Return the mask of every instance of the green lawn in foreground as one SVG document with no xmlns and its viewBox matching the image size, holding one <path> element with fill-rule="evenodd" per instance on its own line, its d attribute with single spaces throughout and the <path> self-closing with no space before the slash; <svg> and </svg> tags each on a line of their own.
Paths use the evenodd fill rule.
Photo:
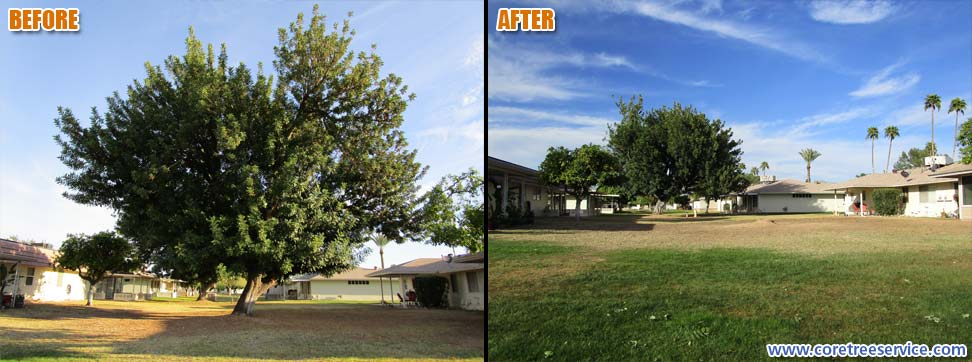
<svg viewBox="0 0 972 362">
<path fill-rule="evenodd" d="M 495 233 L 489 237 L 489 287 L 488 352 L 491 360 L 651 360 L 743 360 L 766 359 L 765 343 L 963 343 L 972 345 L 972 250 L 972 224 L 967 223 L 900 219 L 904 226 L 893 233 L 911 232 L 917 244 L 895 245 L 896 239 L 875 250 L 813 250 L 819 239 L 833 240 L 853 229 L 870 243 L 882 244 L 882 239 L 872 240 L 888 219 L 862 220 L 836 217 L 819 221 L 782 219 L 763 225 L 754 224 L 741 234 L 736 228 L 745 218 L 724 220 L 705 225 L 680 223 L 661 224 L 667 220 L 638 220 L 656 223 L 652 230 L 617 230 L 615 225 L 582 224 L 576 231 L 546 230 L 542 223 L 533 229 Z M 699 238 L 722 238 L 711 245 L 673 246 L 671 238 L 682 239 L 686 245 L 698 243 Z M 965 245 L 955 240 L 955 232 L 969 231 Z M 787 243 L 801 243 L 789 251 Z M 854 237 L 835 241 L 853 243 Z"/>
</svg>

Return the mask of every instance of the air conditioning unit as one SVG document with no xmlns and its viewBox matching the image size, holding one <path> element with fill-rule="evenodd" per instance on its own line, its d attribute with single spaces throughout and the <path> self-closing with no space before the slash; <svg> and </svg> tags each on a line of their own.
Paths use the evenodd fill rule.
<svg viewBox="0 0 972 362">
<path fill-rule="evenodd" d="M 929 167 L 936 166 L 943 166 L 948 165 L 954 163 L 951 157 L 947 155 L 938 155 L 936 156 L 930 156 L 924 158 L 924 162 L 925 166 Z"/>
<path fill-rule="evenodd" d="M 775 182 L 776 180 L 776 175 L 766 176 L 761 175 L 760 178 L 760 182 Z"/>
</svg>

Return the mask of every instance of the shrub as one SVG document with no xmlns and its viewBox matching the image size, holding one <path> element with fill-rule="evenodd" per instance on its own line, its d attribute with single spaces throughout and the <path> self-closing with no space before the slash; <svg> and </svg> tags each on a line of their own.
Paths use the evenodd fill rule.
<svg viewBox="0 0 972 362">
<path fill-rule="evenodd" d="M 875 189 L 872 194 L 873 209 L 880 215 L 899 215 L 903 213 L 902 202 L 902 192 L 900 189 L 892 188 Z"/>
<path fill-rule="evenodd" d="M 413 280 L 418 302 L 423 306 L 430 308 L 436 308 L 448 306 L 446 291 L 448 284 L 448 280 L 442 277 L 433 277 L 417 277 Z"/>
</svg>

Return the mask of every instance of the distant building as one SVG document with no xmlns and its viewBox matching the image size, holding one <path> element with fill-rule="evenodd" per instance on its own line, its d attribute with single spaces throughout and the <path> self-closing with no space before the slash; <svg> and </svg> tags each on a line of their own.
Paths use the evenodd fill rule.
<svg viewBox="0 0 972 362">
<path fill-rule="evenodd" d="M 313 273 L 294 276 L 285 281 L 273 287 L 265 294 L 267 299 L 321 300 L 381 301 L 383 289 L 386 301 L 392 302 L 391 288 L 399 281 L 396 279 L 372 277 L 367 275 L 379 269 L 353 268 L 353 269 L 329 276 Z"/>
<path fill-rule="evenodd" d="M 456 308 L 476 310 L 484 310 L 486 301 L 484 292 L 486 287 L 484 266 L 486 261 L 485 252 L 480 252 L 451 258 L 423 258 L 417 259 L 368 274 L 374 277 L 382 276 L 399 278 L 400 282 L 396 287 L 396 298 L 406 295 L 407 291 L 414 290 L 414 278 L 424 276 L 439 276 L 449 280 L 448 297 L 449 305 Z"/>
</svg>

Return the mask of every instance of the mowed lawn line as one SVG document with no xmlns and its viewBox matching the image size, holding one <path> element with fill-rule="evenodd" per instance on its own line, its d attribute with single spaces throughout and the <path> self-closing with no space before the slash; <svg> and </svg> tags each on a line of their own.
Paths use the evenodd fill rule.
<svg viewBox="0 0 972 362">
<path fill-rule="evenodd" d="M 367 359 L 424 360 L 482 360 L 484 352 L 483 331 L 485 322 L 482 312 L 454 310 L 391 309 L 375 305 L 323 303 L 258 302 L 256 317 L 229 316 L 230 303 L 153 301 L 145 302 L 95 301 L 95 307 L 89 308 L 79 303 L 55 303 L 30 305 L 24 309 L 3 311 L 0 315 L 0 359 L 57 360 L 109 360 L 132 359 L 175 360 L 269 360 L 322 359 L 345 360 Z"/>
<path fill-rule="evenodd" d="M 547 352 L 564 359 L 710 359 L 764 359 L 764 343 L 843 343 L 850 342 L 901 343 L 908 341 L 927 343 L 969 343 L 971 322 L 964 314 L 972 313 L 972 278 L 969 272 L 970 251 L 942 251 L 847 253 L 822 256 L 744 248 L 714 248 L 698 250 L 626 248 L 607 250 L 524 240 L 505 240 L 505 235 L 490 238 L 490 269 L 489 355 L 498 360 L 542 358 Z M 595 260 L 584 268 L 558 266 L 557 259 Z M 544 276 L 542 284 L 530 279 L 534 273 Z M 531 295 L 520 286 L 533 287 Z M 527 251 L 548 249 L 541 254 Z"/>
</svg>

